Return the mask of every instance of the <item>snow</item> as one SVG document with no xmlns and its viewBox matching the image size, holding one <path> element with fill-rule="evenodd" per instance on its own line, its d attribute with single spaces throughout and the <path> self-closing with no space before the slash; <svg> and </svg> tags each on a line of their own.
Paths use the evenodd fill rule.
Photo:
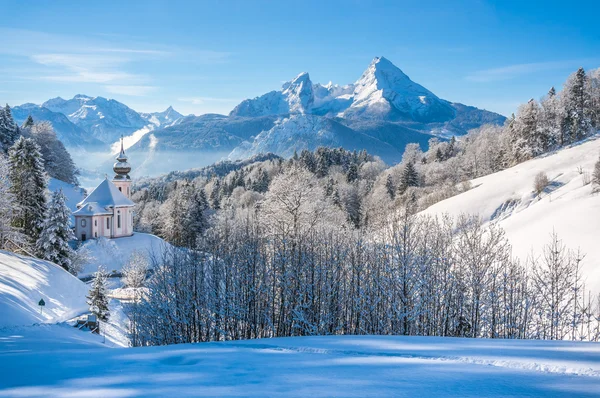
<svg viewBox="0 0 600 398">
<path fill-rule="evenodd" d="M 89 251 L 89 253 L 92 258 L 84 267 L 83 271 L 79 275 L 80 277 L 87 276 L 97 271 L 99 265 L 104 265 L 109 273 L 113 271 L 120 271 L 129 260 L 134 251 L 139 251 L 153 257 L 159 258 L 162 254 L 170 245 L 160 238 L 154 235 L 136 232 L 131 236 L 112 239 L 100 238 L 86 241 L 82 246 Z"/>
<path fill-rule="evenodd" d="M 0 328 L 19 325 L 29 325 L 40 322 L 53 323 L 67 320 L 83 312 L 87 311 L 86 296 L 88 289 L 84 283 L 57 265 L 49 262 L 15 254 L 10 252 L 0 251 Z M 38 303 L 43 298 L 46 304 L 41 313 Z"/>
<path fill-rule="evenodd" d="M 293 396 L 304 397 L 339 396 L 372 397 L 387 396 L 453 396 L 468 397 L 491 396 L 538 396 L 542 397 L 595 396 L 600 390 L 600 345 L 592 343 L 574 342 L 497 340 L 393 336 L 339 336 L 282 338 L 123 349 L 111 348 L 111 343 L 102 344 L 102 337 L 82 332 L 66 325 L 42 326 L 0 331 L 0 396 L 92 396 L 115 397 L 140 396 Z"/>
<path fill-rule="evenodd" d="M 95 204 L 95 207 L 104 209 L 110 206 L 124 206 L 129 207 L 134 206 L 134 203 L 123 194 L 112 182 L 105 178 L 85 199 L 77 205 L 81 208 L 74 213 L 77 214 L 86 214 L 88 208 L 87 206 L 91 204 Z"/>
<path fill-rule="evenodd" d="M 587 279 L 586 288 L 600 294 L 600 247 L 597 242 L 600 234 L 600 195 L 593 195 L 591 186 L 583 184 L 585 171 L 590 174 L 600 154 L 600 137 L 596 136 L 583 143 L 520 164 L 514 167 L 471 181 L 472 189 L 431 206 L 423 213 L 430 214 L 438 214 L 447 213 L 456 217 L 461 213 L 478 214 L 486 221 L 499 219 L 499 224 L 506 232 L 508 238 L 513 247 L 513 253 L 523 261 L 534 251 L 537 255 L 541 254 L 542 247 L 549 241 L 553 229 L 566 246 L 574 250 L 579 247 L 586 256 L 583 262 L 583 274 Z M 533 191 L 533 183 L 535 175 L 540 172 L 545 172 L 550 180 L 550 185 L 538 199 Z M 584 173 L 580 174 L 580 168 Z"/>
</svg>

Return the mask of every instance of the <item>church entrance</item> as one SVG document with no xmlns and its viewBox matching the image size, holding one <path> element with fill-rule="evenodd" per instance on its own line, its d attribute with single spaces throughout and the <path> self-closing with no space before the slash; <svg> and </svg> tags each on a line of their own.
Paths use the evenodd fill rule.
<svg viewBox="0 0 600 398">
<path fill-rule="evenodd" d="M 82 234 L 81 237 L 82 242 L 86 241 L 86 234 Z"/>
</svg>

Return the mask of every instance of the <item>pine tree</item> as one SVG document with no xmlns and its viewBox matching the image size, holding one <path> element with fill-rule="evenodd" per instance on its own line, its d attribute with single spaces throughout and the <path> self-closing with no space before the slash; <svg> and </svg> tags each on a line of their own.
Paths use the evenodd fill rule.
<svg viewBox="0 0 600 398">
<path fill-rule="evenodd" d="M 407 162 L 405 166 L 402 171 L 400 179 L 399 191 L 402 195 L 409 187 L 417 187 L 419 184 L 419 177 L 417 172 L 412 162 Z"/>
<path fill-rule="evenodd" d="M 31 244 L 35 244 L 42 229 L 46 210 L 46 191 L 47 185 L 42 156 L 38 146 L 32 139 L 20 137 L 9 151 L 10 173 L 11 191 L 14 197 L 15 213 L 13 221 L 13 225 L 29 237 Z"/>
<path fill-rule="evenodd" d="M 583 68 L 579 68 L 578 71 L 571 75 L 565 83 L 562 95 L 564 114 L 564 125 L 565 133 L 571 142 L 575 142 L 580 140 L 587 136 L 591 130 L 592 117 L 591 116 L 591 99 L 587 89 L 588 83 L 588 78 Z"/>
<path fill-rule="evenodd" d="M 388 174 L 387 177 L 385 187 L 386 185 L 386 188 L 387 192 L 392 200 L 395 198 L 395 193 L 396 189 L 394 184 L 393 181 L 391 174 Z"/>
<path fill-rule="evenodd" d="M 61 190 L 54 192 L 46 212 L 46 216 L 42 230 L 36 244 L 37 255 L 41 258 L 52 262 L 61 266 L 69 272 L 73 272 L 71 265 L 71 260 L 74 254 L 73 250 L 69 245 L 69 241 L 76 239 L 70 227 L 70 220 L 71 212 L 66 203 L 66 197 Z"/>
<path fill-rule="evenodd" d="M 205 191 L 202 189 L 188 195 L 186 207 L 186 211 L 184 213 L 182 223 L 184 233 L 186 237 L 185 239 L 185 245 L 190 248 L 194 247 L 198 239 L 208 229 L 208 221 L 206 216 L 206 212 L 209 206 L 206 197 Z"/>
<path fill-rule="evenodd" d="M 23 124 L 22 127 L 25 128 L 29 128 L 33 126 L 34 125 L 34 121 L 31 115 L 28 115 L 27 119 L 26 120 Z"/>
<path fill-rule="evenodd" d="M 109 312 L 107 292 L 107 281 L 108 275 L 104 267 L 105 266 L 99 266 L 98 270 L 94 274 L 92 285 L 87 297 L 87 304 L 89 305 L 90 312 L 98 317 L 98 319 L 104 321 L 108 320 L 110 314 Z"/>
<path fill-rule="evenodd" d="M 358 169 L 356 164 L 354 163 L 352 164 L 351 164 L 349 168 L 346 176 L 347 182 L 351 183 L 357 180 L 359 176 L 358 175 Z"/>
<path fill-rule="evenodd" d="M 9 108 L 8 103 L 4 109 L 0 108 L 0 149 L 5 153 L 7 153 L 10 147 L 14 144 L 17 139 L 19 135 L 19 129 L 17 125 L 14 121 L 10 107 Z"/>
<path fill-rule="evenodd" d="M 221 198 L 220 194 L 221 187 L 220 180 L 216 179 L 213 185 L 213 187 L 210 196 L 210 203 L 211 207 L 215 210 L 219 210 L 221 208 L 220 203 L 220 198 Z"/>
<path fill-rule="evenodd" d="M 545 138 L 545 143 L 544 152 L 551 148 L 558 146 L 562 146 L 564 141 L 561 124 L 562 119 L 560 106 L 560 102 L 556 94 L 556 89 L 552 86 L 548 93 L 542 101 L 539 122 L 539 126 Z"/>
</svg>

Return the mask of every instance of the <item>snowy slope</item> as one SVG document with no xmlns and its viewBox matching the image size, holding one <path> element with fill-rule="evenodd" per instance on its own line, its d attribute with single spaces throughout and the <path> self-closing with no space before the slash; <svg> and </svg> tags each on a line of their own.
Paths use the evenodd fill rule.
<svg viewBox="0 0 600 398">
<path fill-rule="evenodd" d="M 165 249 L 170 245 L 160 238 L 154 235 L 136 232 L 133 236 L 113 239 L 104 239 L 104 238 L 89 240 L 84 243 L 84 248 L 88 250 L 91 256 L 89 263 L 85 265 L 83 271 L 78 275 L 81 277 L 90 275 L 97 270 L 99 265 L 104 265 L 109 272 L 118 271 L 126 264 L 134 251 L 138 251 L 145 254 L 159 258 Z"/>
<path fill-rule="evenodd" d="M 596 136 L 588 141 L 548 155 L 528 161 L 506 170 L 471 181 L 472 189 L 461 194 L 438 203 L 427 209 L 424 213 L 429 214 L 447 213 L 456 216 L 462 213 L 479 214 L 487 221 L 492 219 L 499 220 L 499 224 L 505 229 L 508 238 L 513 247 L 513 252 L 524 261 L 533 251 L 539 255 L 544 244 L 549 241 L 549 234 L 554 230 L 567 246 L 576 250 L 579 246 L 585 255 L 583 269 L 587 280 L 586 287 L 600 294 L 600 247 L 597 242 L 600 237 L 600 195 L 592 195 L 590 185 L 583 186 L 583 174 L 579 174 L 579 168 L 588 173 L 592 172 L 593 166 L 600 156 L 600 137 Z M 533 191 L 534 176 L 539 172 L 545 172 L 552 183 L 538 199 Z"/>
<path fill-rule="evenodd" d="M 40 322 L 54 323 L 66 320 L 87 311 L 86 296 L 88 288 L 84 283 L 60 267 L 52 263 L 0 250 L 0 328 L 21 325 L 29 325 Z M 38 303 L 43 298 L 46 304 L 41 314 Z"/>
<path fill-rule="evenodd" d="M 0 333 L 0 396 L 47 396 L 51 397 L 74 396 L 112 397 L 139 396 L 215 396 L 374 397 L 482 397 L 506 397 L 510 396 L 549 397 L 597 396 L 600 389 L 600 346 L 594 343 L 574 342 L 501 340 L 389 336 L 342 336 L 282 338 L 123 349 L 105 348 L 96 337 L 65 326 L 55 325 L 19 329 Z"/>
</svg>

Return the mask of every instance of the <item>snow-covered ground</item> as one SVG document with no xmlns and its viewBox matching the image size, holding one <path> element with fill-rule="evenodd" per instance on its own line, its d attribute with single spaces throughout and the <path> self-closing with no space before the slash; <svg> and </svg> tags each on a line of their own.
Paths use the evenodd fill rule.
<svg viewBox="0 0 600 398">
<path fill-rule="evenodd" d="M 31 258 L 0 250 L 0 328 L 19 325 L 30 325 L 41 322 L 50 323 L 65 321 L 88 310 L 85 296 L 89 289 L 84 283 L 55 264 L 45 261 Z M 41 312 L 38 304 L 42 298 L 46 304 Z"/>
<path fill-rule="evenodd" d="M 79 275 L 80 277 L 89 275 L 96 271 L 99 265 L 104 265 L 108 272 L 119 271 L 128 261 L 134 251 L 138 251 L 151 257 L 159 258 L 165 249 L 169 247 L 168 243 L 154 235 L 136 232 L 133 236 L 113 239 L 106 239 L 102 238 L 89 240 L 85 242 L 83 247 L 88 250 L 92 258 L 84 267 L 83 271 Z"/>
<path fill-rule="evenodd" d="M 513 248 L 513 253 L 524 261 L 533 252 L 540 256 L 543 245 L 549 242 L 550 234 L 554 230 L 567 246 L 575 251 L 579 247 L 586 256 L 583 262 L 583 270 L 586 281 L 586 288 L 600 294 L 600 195 L 593 195 L 591 185 L 583 185 L 584 178 L 592 173 L 594 164 L 600 157 L 600 137 L 596 136 L 585 142 L 557 152 L 528 161 L 511 168 L 471 181 L 472 189 L 431 206 L 423 213 L 430 214 L 448 213 L 456 217 L 461 213 L 478 214 L 485 220 L 499 220 L 499 225 L 504 229 Z M 538 172 L 545 172 L 551 183 L 538 199 L 533 190 L 534 177 Z"/>
<path fill-rule="evenodd" d="M 86 396 L 90 397 L 171 396 L 311 396 L 377 397 L 392 396 L 423 397 L 446 396 L 475 397 L 488 396 L 531 396 L 549 397 L 598 396 L 600 392 L 600 345 L 592 343 L 545 341 L 485 340 L 427 337 L 371 336 L 341 336 L 285 338 L 125 349 L 109 348 L 112 343 L 102 344 L 102 337 L 79 331 L 65 325 L 44 325 L 0 332 L 0 396 Z"/>
</svg>

